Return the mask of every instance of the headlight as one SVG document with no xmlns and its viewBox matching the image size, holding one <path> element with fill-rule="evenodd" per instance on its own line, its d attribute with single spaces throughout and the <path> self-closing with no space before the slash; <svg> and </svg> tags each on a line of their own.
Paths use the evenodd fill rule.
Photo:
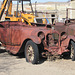
<svg viewBox="0 0 75 75">
<path fill-rule="evenodd" d="M 45 36 L 43 32 L 39 32 L 38 35 L 38 36 L 41 40 L 46 38 L 45 37 Z"/>
</svg>

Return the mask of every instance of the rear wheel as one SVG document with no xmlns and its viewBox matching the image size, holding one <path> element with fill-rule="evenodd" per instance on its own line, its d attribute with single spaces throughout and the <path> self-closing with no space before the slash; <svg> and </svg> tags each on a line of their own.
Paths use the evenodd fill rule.
<svg viewBox="0 0 75 75">
<path fill-rule="evenodd" d="M 70 56 L 73 62 L 75 59 L 75 44 L 72 40 L 71 42 L 71 52 Z"/>
<path fill-rule="evenodd" d="M 29 40 L 26 44 L 25 49 L 25 53 L 26 61 L 31 63 L 34 64 L 38 63 L 39 58 L 39 54 L 38 47 L 33 41 Z"/>
</svg>

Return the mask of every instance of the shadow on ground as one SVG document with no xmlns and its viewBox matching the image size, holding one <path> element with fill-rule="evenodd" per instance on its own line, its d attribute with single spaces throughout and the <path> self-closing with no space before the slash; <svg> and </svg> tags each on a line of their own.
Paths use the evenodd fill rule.
<svg viewBox="0 0 75 75">
<path fill-rule="evenodd" d="M 5 53 L 6 51 L 7 50 L 0 49 L 0 53 Z"/>
<path fill-rule="evenodd" d="M 63 54 L 62 58 L 67 60 L 72 59 L 70 57 L 70 53 L 68 51 L 67 53 L 63 53 Z"/>
<path fill-rule="evenodd" d="M 25 57 L 24 53 L 19 53 L 21 54 L 13 55 L 15 56 L 19 59 L 24 58 L 25 58 Z M 41 57 L 38 62 L 38 64 L 40 64 L 44 63 L 47 59 L 48 58 L 43 58 Z"/>
<path fill-rule="evenodd" d="M 40 58 L 38 65 L 39 64 L 40 64 L 44 63 L 47 59 L 48 58 Z"/>
<path fill-rule="evenodd" d="M 21 53 L 16 55 L 18 59 L 19 58 L 25 58 L 25 57 L 24 53 Z"/>
</svg>

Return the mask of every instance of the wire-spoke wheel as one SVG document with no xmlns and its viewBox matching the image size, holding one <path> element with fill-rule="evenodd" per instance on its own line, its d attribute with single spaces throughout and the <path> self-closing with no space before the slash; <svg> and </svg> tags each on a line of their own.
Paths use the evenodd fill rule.
<svg viewBox="0 0 75 75">
<path fill-rule="evenodd" d="M 27 57 L 30 63 L 31 62 L 34 60 L 34 51 L 31 45 L 28 46 L 26 52 L 27 50 Z"/>
<path fill-rule="evenodd" d="M 75 59 L 75 44 L 72 40 L 71 42 L 71 52 L 70 56 L 73 62 Z"/>
<path fill-rule="evenodd" d="M 31 63 L 34 64 L 38 63 L 39 56 L 38 47 L 33 41 L 29 40 L 26 44 L 25 49 L 25 53 L 26 61 Z"/>
</svg>

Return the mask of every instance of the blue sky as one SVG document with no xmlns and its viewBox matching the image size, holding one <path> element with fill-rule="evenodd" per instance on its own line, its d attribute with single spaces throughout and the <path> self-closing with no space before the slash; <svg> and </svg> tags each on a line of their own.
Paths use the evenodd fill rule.
<svg viewBox="0 0 75 75">
<path fill-rule="evenodd" d="M 49 1 L 54 2 L 66 2 L 70 0 L 31 0 L 32 3 L 36 2 L 34 1 L 41 2 L 51 2 Z M 4 1 L 2 0 L 0 0 L 0 1 Z"/>
</svg>

